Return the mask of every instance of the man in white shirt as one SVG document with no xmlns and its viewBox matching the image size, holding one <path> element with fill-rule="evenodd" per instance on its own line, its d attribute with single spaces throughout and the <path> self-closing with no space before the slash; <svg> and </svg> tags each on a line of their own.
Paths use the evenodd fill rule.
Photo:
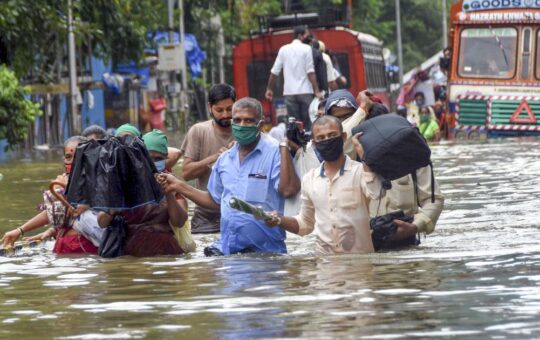
<svg viewBox="0 0 540 340">
<path fill-rule="evenodd" d="M 318 118 L 313 125 L 313 140 L 315 147 L 324 161 L 320 166 L 309 171 L 302 180 L 302 205 L 299 215 L 292 217 L 280 216 L 275 212 L 270 213 L 273 217 L 265 221 L 269 227 L 279 226 L 288 231 L 302 236 L 315 232 L 317 239 L 317 253 L 326 254 L 353 253 L 369 253 L 374 251 L 370 232 L 368 207 L 371 200 L 376 200 L 384 193 L 379 176 L 374 173 L 364 164 L 352 160 L 343 153 L 344 142 L 347 137 L 339 119 L 329 115 Z M 363 150 L 357 138 L 353 138 L 359 156 L 363 157 Z"/>
<path fill-rule="evenodd" d="M 322 99 L 322 95 L 319 90 L 315 73 L 311 46 L 302 42 L 309 39 L 309 29 L 305 26 L 299 26 L 294 28 L 294 40 L 290 43 L 281 47 L 270 74 L 265 97 L 271 101 L 273 97 L 273 91 L 277 78 L 283 69 L 284 76 L 284 87 L 283 94 L 285 98 L 288 115 L 295 117 L 298 121 L 302 121 L 307 132 L 311 130 L 311 122 L 308 111 L 309 107 L 314 95 Z"/>
</svg>

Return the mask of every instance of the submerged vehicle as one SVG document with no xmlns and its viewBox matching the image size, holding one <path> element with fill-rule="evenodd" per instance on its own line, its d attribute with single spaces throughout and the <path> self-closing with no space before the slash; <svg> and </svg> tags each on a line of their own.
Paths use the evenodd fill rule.
<svg viewBox="0 0 540 340">
<path fill-rule="evenodd" d="M 523 0 L 499 1 L 460 0 L 451 8 L 450 39 L 450 48 L 452 48 L 452 64 L 448 79 L 449 114 L 454 118 L 451 131 L 456 138 L 474 138 L 506 136 L 540 135 L 540 60 L 540 2 Z"/>
</svg>

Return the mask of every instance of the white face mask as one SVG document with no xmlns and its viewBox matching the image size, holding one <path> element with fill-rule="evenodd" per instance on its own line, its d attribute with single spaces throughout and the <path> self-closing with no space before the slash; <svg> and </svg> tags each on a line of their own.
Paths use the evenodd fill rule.
<svg viewBox="0 0 540 340">
<path fill-rule="evenodd" d="M 160 161 L 155 161 L 154 164 L 158 172 L 163 172 L 165 169 L 166 161 L 164 160 L 158 160 Z"/>
</svg>

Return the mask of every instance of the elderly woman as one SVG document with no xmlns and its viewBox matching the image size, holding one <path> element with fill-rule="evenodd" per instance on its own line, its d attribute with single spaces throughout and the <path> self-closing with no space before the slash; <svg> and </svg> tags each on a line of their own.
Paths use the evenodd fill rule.
<svg viewBox="0 0 540 340">
<path fill-rule="evenodd" d="M 27 240 L 43 240 L 52 237 L 56 237 L 56 242 L 52 252 L 62 254 L 85 253 L 96 254 L 102 232 L 97 224 L 97 215 L 93 212 L 89 210 L 82 211 L 81 209 L 75 212 L 76 217 L 72 223 L 65 222 L 60 225 L 55 225 L 47 230 L 37 235 L 24 239 Z M 52 219 L 51 215 L 45 209 L 21 226 L 6 233 L 2 238 L 3 246 L 8 247 L 13 245 L 15 241 L 30 231 L 41 228 L 49 224 L 55 223 Z M 71 167 L 78 144 L 88 140 L 81 136 L 73 136 L 66 140 L 64 144 L 64 159 L 65 173 L 57 177 L 56 181 L 66 184 L 71 171 Z M 65 220 L 70 220 L 72 216 L 67 216 Z M 47 196 L 52 199 L 51 195 Z"/>
</svg>

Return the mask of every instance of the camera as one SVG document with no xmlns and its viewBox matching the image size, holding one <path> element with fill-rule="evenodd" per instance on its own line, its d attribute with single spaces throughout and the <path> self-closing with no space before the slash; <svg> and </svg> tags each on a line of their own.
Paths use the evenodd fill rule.
<svg viewBox="0 0 540 340">
<path fill-rule="evenodd" d="M 286 135 L 287 139 L 293 142 L 302 147 L 305 147 L 307 143 L 311 140 L 311 132 L 306 132 L 303 127 L 303 123 L 297 121 L 295 117 L 290 117 L 288 118 Z"/>
</svg>

